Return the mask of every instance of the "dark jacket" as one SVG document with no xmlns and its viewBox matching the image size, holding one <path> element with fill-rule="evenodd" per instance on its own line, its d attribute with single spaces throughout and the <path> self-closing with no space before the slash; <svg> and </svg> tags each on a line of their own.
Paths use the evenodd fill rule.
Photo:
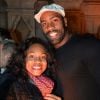
<svg viewBox="0 0 100 100">
<path fill-rule="evenodd" d="M 15 80 L 15 76 L 11 73 L 9 69 L 5 69 L 7 70 L 2 74 L 0 74 L 0 100 L 5 100 L 5 98 L 10 86 L 14 81 Z"/>
<path fill-rule="evenodd" d="M 28 80 L 27 81 L 23 81 L 23 79 L 18 79 L 17 81 L 13 83 L 9 90 L 6 100 L 44 100 L 41 93 L 37 87 Z M 55 94 L 56 94 L 55 91 L 52 92 Z M 56 91 L 56 92 L 60 92 L 61 91 Z"/>
<path fill-rule="evenodd" d="M 25 82 L 21 80 L 17 80 L 19 81 L 14 82 L 10 88 L 9 92 L 8 93 L 6 100 L 43 100 L 43 98 L 41 94 L 38 90 L 37 87 L 32 84 L 28 82 L 23 83 Z"/>
<path fill-rule="evenodd" d="M 61 81 L 63 85 L 64 95 L 64 100 L 100 100 L 100 40 L 96 40 L 95 38 L 90 36 L 85 36 L 87 37 L 73 37 L 64 45 L 58 49 L 56 51 L 56 57 L 60 66 L 58 70 Z"/>
</svg>

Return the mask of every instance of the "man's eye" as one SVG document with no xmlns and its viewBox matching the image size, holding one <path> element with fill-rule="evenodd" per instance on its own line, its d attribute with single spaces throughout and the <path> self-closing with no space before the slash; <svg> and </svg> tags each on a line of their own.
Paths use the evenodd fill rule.
<svg viewBox="0 0 100 100">
<path fill-rule="evenodd" d="M 46 23 L 45 24 L 44 22 L 40 24 L 44 27 L 46 26 Z"/>
<path fill-rule="evenodd" d="M 57 19 L 52 20 L 55 22 L 56 22 L 59 20 Z"/>
</svg>

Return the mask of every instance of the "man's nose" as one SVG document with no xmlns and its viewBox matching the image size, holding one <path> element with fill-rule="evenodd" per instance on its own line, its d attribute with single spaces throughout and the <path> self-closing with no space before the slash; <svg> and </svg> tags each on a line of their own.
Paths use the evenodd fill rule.
<svg viewBox="0 0 100 100">
<path fill-rule="evenodd" d="M 48 31 L 52 31 L 54 28 L 54 24 L 51 22 L 47 24 L 47 27 Z"/>
</svg>

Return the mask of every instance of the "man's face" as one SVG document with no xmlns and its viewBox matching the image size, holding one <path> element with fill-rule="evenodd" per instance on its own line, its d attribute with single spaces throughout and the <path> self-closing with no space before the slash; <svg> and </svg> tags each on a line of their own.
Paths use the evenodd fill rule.
<svg viewBox="0 0 100 100">
<path fill-rule="evenodd" d="M 47 37 L 51 42 L 53 45 L 54 43 L 54 47 L 55 46 L 61 42 L 63 41 L 61 40 L 63 40 L 65 35 L 64 28 L 64 22 L 61 15 L 55 12 L 51 11 L 46 11 L 48 12 L 44 12 L 41 17 L 40 20 L 42 28 L 44 32 Z"/>
</svg>

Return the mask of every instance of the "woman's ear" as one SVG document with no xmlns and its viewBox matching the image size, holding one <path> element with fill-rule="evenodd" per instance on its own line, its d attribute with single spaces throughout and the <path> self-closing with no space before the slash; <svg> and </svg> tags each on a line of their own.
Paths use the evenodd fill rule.
<svg viewBox="0 0 100 100">
<path fill-rule="evenodd" d="M 68 18 L 64 17 L 64 21 L 66 28 L 67 26 L 67 19 Z"/>
</svg>

